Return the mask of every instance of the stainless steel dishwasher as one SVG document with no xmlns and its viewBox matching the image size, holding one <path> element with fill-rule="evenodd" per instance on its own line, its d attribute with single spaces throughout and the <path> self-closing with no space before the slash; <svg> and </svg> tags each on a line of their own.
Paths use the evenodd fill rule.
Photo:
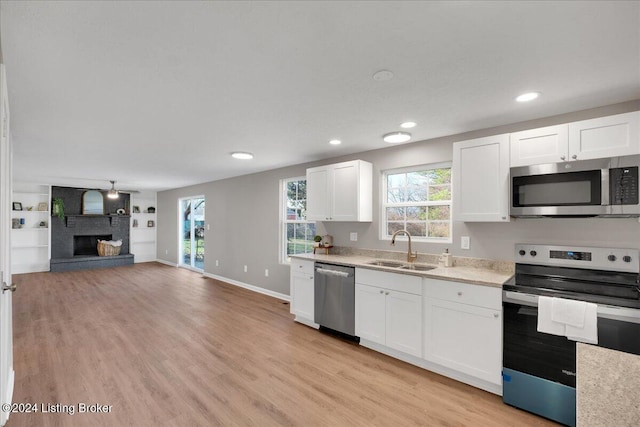
<svg viewBox="0 0 640 427">
<path fill-rule="evenodd" d="M 323 327 L 355 337 L 355 268 L 321 263 L 315 263 L 314 296 L 314 312 L 315 322 Z"/>
</svg>

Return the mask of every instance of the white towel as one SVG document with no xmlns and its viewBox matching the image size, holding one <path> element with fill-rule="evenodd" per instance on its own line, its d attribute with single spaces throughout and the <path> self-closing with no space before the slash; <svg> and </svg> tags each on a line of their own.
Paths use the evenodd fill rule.
<svg viewBox="0 0 640 427">
<path fill-rule="evenodd" d="M 585 323 L 585 318 L 586 302 L 560 298 L 553 298 L 551 316 L 551 320 L 555 322 L 564 324 L 578 328 L 583 328 Z"/>
<path fill-rule="evenodd" d="M 538 297 L 538 316 L 537 331 L 540 332 L 556 335 L 565 336 L 566 328 L 564 324 L 552 321 L 552 310 L 554 298 L 542 296 Z"/>
<path fill-rule="evenodd" d="M 568 339 L 592 344 L 598 344 L 597 314 L 597 304 L 591 303 L 585 303 L 586 306 L 584 320 L 584 324 L 582 328 L 576 327 L 569 325 L 566 326 L 566 335 Z"/>
</svg>

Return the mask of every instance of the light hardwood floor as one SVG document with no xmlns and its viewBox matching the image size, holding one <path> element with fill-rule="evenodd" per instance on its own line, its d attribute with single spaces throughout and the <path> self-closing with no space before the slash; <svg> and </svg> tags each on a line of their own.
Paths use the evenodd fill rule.
<svg viewBox="0 0 640 427">
<path fill-rule="evenodd" d="M 516 426 L 555 425 L 546 420 L 503 404 L 499 397 L 327 335 L 294 322 L 287 303 L 205 277 L 194 272 L 153 263 L 125 267 L 66 273 L 37 273 L 13 276 L 20 289 L 14 294 L 14 339 L 16 383 L 13 402 L 77 405 L 81 403 L 113 405 L 109 414 L 12 413 L 7 426 L 212 426 L 216 425 L 277 426 L 404 426 L 408 425 L 443 426 Z"/>
</svg>

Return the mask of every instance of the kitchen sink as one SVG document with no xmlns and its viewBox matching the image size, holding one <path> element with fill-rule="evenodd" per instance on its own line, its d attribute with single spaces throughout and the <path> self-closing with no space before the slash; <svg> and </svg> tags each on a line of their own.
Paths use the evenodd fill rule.
<svg viewBox="0 0 640 427">
<path fill-rule="evenodd" d="M 395 261 L 379 260 L 378 260 L 367 263 L 367 264 L 377 266 L 393 268 L 408 270 L 423 271 L 428 271 L 433 269 L 436 267 L 425 265 L 408 264 L 404 262 Z"/>
<path fill-rule="evenodd" d="M 366 264 L 372 265 L 386 267 L 391 267 L 396 268 L 401 267 L 405 265 L 403 262 L 389 261 L 384 261 L 379 260 L 371 262 L 370 262 Z"/>
<path fill-rule="evenodd" d="M 428 271 L 433 269 L 437 267 L 432 266 L 420 265 L 411 264 L 409 265 L 404 265 L 398 268 L 408 270 L 424 271 Z"/>
</svg>

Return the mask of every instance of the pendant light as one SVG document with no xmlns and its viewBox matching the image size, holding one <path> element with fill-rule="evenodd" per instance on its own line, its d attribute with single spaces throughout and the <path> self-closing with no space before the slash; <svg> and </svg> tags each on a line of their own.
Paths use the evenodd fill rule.
<svg viewBox="0 0 640 427">
<path fill-rule="evenodd" d="M 113 180 L 109 180 L 112 185 L 111 189 L 108 191 L 107 196 L 108 198 L 112 199 L 116 199 L 119 197 L 119 193 L 118 192 L 115 188 L 115 182 L 117 182 Z"/>
</svg>

